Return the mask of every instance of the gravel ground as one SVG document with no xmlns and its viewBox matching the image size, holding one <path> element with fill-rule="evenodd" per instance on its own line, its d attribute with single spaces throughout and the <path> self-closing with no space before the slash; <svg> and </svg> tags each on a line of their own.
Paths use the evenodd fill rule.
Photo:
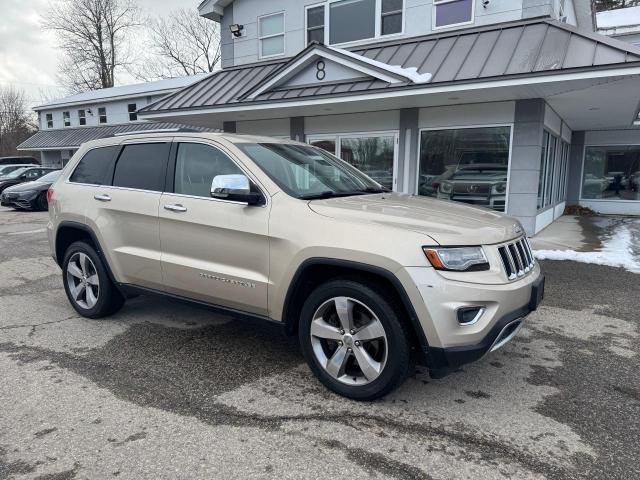
<svg viewBox="0 0 640 480">
<path fill-rule="evenodd" d="M 547 300 L 510 345 L 440 381 L 420 370 L 392 395 L 373 403 L 357 403 L 332 395 L 315 380 L 304 364 L 296 342 L 268 328 L 240 322 L 182 305 L 145 297 L 134 299 L 114 318 L 96 321 L 79 318 L 66 302 L 59 269 L 50 258 L 45 233 L 46 214 L 0 210 L 0 479 L 109 479 L 314 478 L 324 477 L 466 479 L 489 478 L 640 478 L 640 284 L 638 276 L 620 269 L 567 262 L 542 262 L 548 281 Z"/>
</svg>

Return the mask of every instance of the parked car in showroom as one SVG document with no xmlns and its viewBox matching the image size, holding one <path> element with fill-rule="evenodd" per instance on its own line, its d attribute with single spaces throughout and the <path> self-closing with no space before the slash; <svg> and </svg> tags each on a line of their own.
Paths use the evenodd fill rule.
<svg viewBox="0 0 640 480">
<path fill-rule="evenodd" d="M 36 180 L 49 173 L 56 170 L 55 168 L 33 167 L 23 167 L 12 172 L 0 178 L 0 194 L 7 188 L 22 183 Z"/>
<path fill-rule="evenodd" d="M 497 210 L 504 211 L 505 206 L 508 169 L 506 165 L 498 164 L 478 164 L 461 166 L 446 180 L 439 182 L 437 198 L 464 202 Z"/>
<path fill-rule="evenodd" d="M 59 178 L 61 170 L 55 170 L 34 181 L 23 183 L 6 188 L 0 195 L 0 204 L 3 206 L 10 206 L 17 209 L 28 210 L 48 210 L 48 204 L 47 193 L 50 186 Z"/>
<path fill-rule="evenodd" d="M 90 319 L 115 314 L 132 294 L 155 294 L 203 305 L 236 318 L 259 320 L 280 326 L 287 334 L 297 335 L 308 366 L 324 385 L 341 395 L 359 400 L 371 400 L 389 393 L 406 378 L 414 361 L 427 366 L 432 377 L 439 378 L 505 345 L 517 334 L 529 313 L 538 308 L 544 294 L 544 280 L 520 222 L 495 211 L 457 203 L 390 192 L 351 165 L 318 148 L 288 140 L 218 133 L 157 132 L 92 141 L 83 145 L 50 189 L 48 235 L 52 253 L 62 271 L 65 292 L 75 311 Z"/>
<path fill-rule="evenodd" d="M 0 165 L 26 164 L 31 165 L 40 165 L 40 161 L 35 158 L 31 156 L 8 156 L 6 157 L 0 157 Z"/>
</svg>

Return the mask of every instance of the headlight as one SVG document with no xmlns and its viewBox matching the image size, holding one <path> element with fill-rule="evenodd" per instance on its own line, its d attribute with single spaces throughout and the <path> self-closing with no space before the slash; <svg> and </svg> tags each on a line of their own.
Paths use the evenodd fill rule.
<svg viewBox="0 0 640 480">
<path fill-rule="evenodd" d="M 495 194 L 505 194 L 506 192 L 506 184 L 505 182 L 494 185 L 492 188 L 492 193 Z"/>
<path fill-rule="evenodd" d="M 450 194 L 452 191 L 452 184 L 447 182 L 443 182 L 440 186 L 440 192 L 444 194 Z"/>
<path fill-rule="evenodd" d="M 480 271 L 489 269 L 489 264 L 482 247 L 466 247 L 440 248 L 424 247 L 423 250 L 427 258 L 434 268 L 438 270 L 453 271 Z"/>
</svg>

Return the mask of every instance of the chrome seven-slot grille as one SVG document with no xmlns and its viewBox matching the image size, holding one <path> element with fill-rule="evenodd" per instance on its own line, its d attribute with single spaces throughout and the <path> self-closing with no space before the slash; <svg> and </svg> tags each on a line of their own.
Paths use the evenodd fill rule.
<svg viewBox="0 0 640 480">
<path fill-rule="evenodd" d="M 534 257 L 527 238 L 523 236 L 519 239 L 513 242 L 498 247 L 498 251 L 503 263 L 507 276 L 509 280 L 515 280 L 524 276 L 534 268 L 535 264 Z"/>
</svg>

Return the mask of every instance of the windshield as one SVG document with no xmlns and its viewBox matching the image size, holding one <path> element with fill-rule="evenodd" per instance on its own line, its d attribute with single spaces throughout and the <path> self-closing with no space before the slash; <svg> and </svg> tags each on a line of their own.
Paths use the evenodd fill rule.
<svg viewBox="0 0 640 480">
<path fill-rule="evenodd" d="M 38 182 L 47 183 L 51 183 L 55 182 L 58 178 L 62 172 L 59 170 L 56 171 L 53 171 L 45 175 L 39 179 L 38 178 Z"/>
<path fill-rule="evenodd" d="M 17 178 L 28 169 L 23 167 L 13 171 L 7 175 L 5 176 L 8 178 Z"/>
<path fill-rule="evenodd" d="M 258 144 L 238 144 L 237 146 L 261 168 L 276 184 L 291 196 L 303 199 L 326 198 L 336 196 L 345 196 L 386 192 L 386 189 L 366 175 L 345 162 L 316 147 L 293 144 L 262 143 Z"/>
</svg>

